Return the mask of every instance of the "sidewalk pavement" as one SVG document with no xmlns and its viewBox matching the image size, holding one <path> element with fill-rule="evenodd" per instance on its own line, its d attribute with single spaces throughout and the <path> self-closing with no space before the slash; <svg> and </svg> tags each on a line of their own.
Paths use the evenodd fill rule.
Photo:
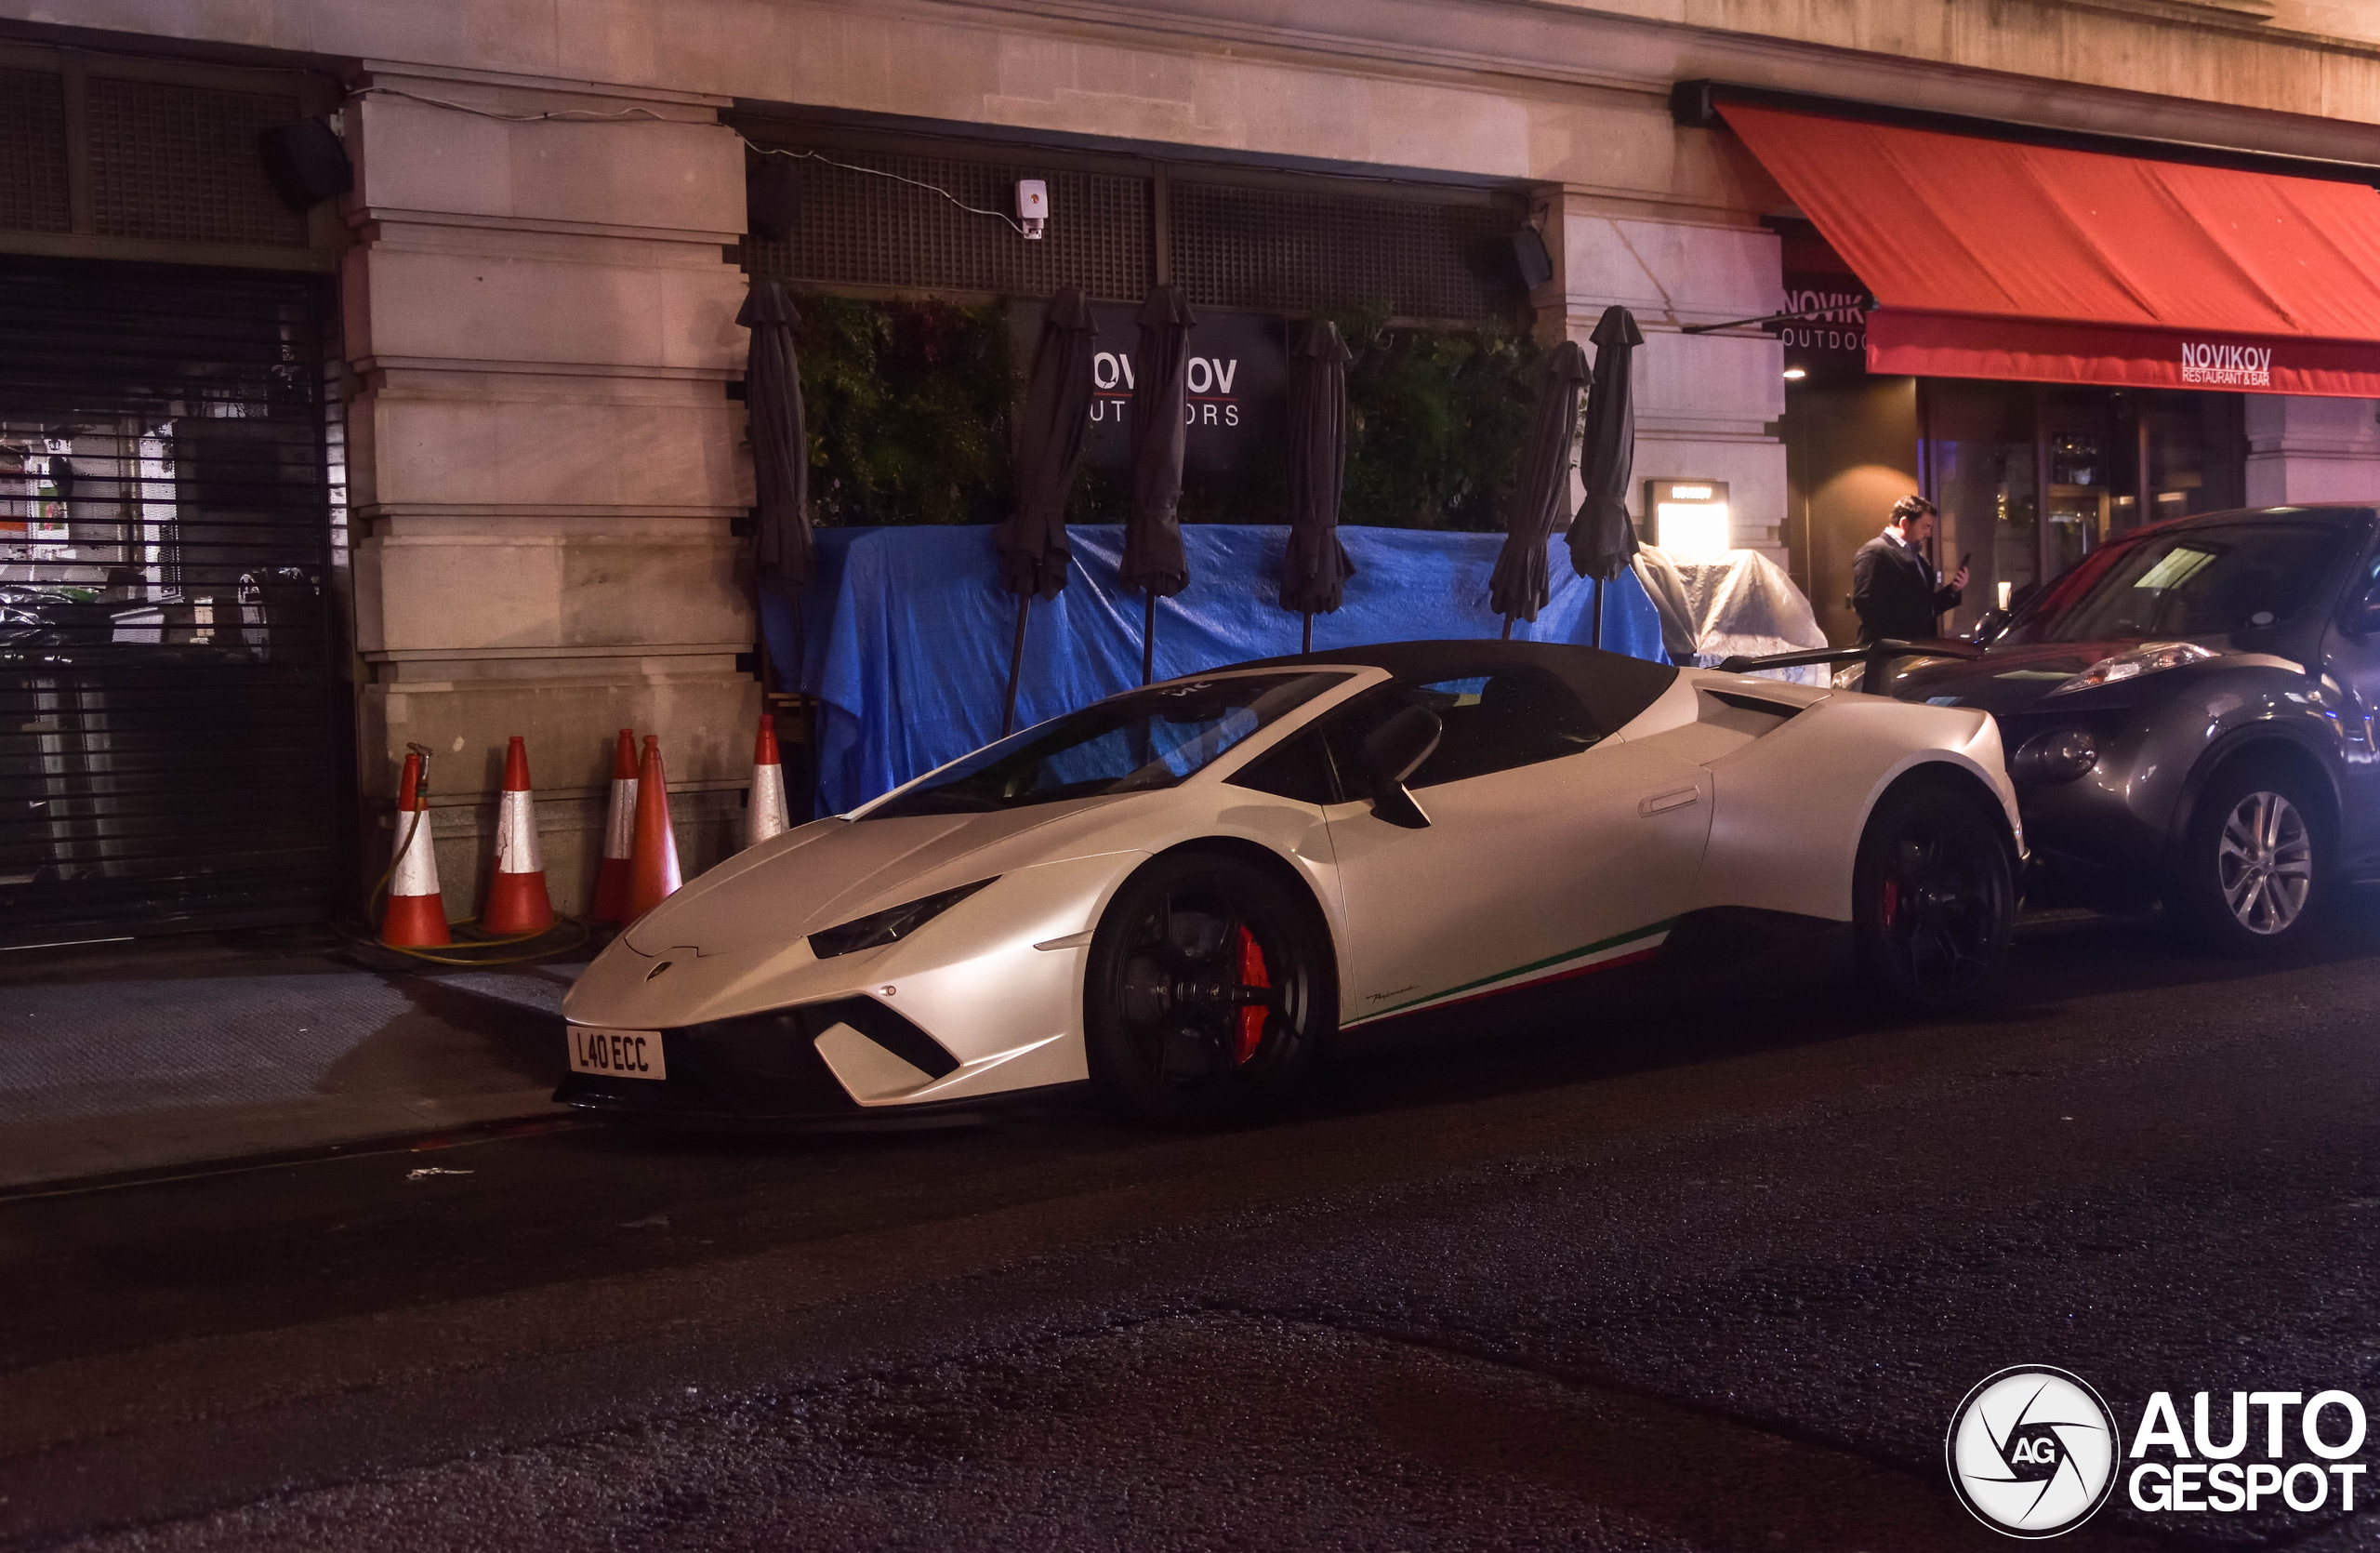
<svg viewBox="0 0 2380 1553">
<path fill-rule="evenodd" d="M 465 971 L 424 964 L 375 949 L 351 950 L 326 932 L 257 931 L 88 948 L 0 952 L 0 1189 L 296 1151 L 511 1120 L 569 1114 L 549 1098 L 566 1063 L 559 1003 L 594 946 L 572 961 Z"/>
</svg>

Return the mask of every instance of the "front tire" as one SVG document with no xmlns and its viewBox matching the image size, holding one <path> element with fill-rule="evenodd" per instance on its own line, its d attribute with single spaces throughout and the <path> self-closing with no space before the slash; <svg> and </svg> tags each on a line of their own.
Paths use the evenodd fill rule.
<svg viewBox="0 0 2380 1553">
<path fill-rule="evenodd" d="M 1312 898 L 1251 862 L 1227 855 L 1192 851 L 1159 856 L 1126 881 L 1093 933 L 1085 989 L 1086 1045 L 1091 1077 L 1109 1101 L 1147 1117 L 1208 1123 L 1249 1121 L 1277 1110 L 1310 1075 L 1337 1027 L 1336 978 L 1327 925 Z"/>
<path fill-rule="evenodd" d="M 1990 994 L 2013 935 L 2016 893 L 2010 856 L 1999 832 L 1976 802 L 1939 786 L 1909 784 L 1887 792 L 1870 817 L 1855 863 L 1855 933 L 1863 989 L 1901 1008 L 1936 1014 L 1971 1005 Z"/>
<path fill-rule="evenodd" d="M 2262 761 L 2248 761 L 2219 769 L 2196 802 L 2183 837 L 2166 905 L 2198 943 L 2218 953 L 2248 957 L 2280 952 L 2306 939 L 2326 906 L 2330 834 L 2323 810 L 2309 784 L 2288 769 Z"/>
</svg>

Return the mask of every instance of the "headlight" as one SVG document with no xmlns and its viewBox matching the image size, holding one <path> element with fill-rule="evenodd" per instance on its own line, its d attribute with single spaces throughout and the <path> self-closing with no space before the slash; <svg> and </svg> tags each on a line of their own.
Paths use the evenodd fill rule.
<svg viewBox="0 0 2380 1553">
<path fill-rule="evenodd" d="M 2049 785 L 2074 780 L 2095 766 L 2098 753 L 2093 735 L 2081 728 L 2060 728 L 2035 735 L 2022 745 L 2010 763 L 2016 779 L 2034 785 Z"/>
<path fill-rule="evenodd" d="M 2188 642 L 2148 643 L 2123 653 L 2109 657 L 2062 683 L 2047 694 L 2054 696 L 2099 686 L 2212 658 L 2219 655 L 2209 648 Z"/>
<path fill-rule="evenodd" d="M 808 941 L 814 954 L 821 960 L 893 943 L 995 881 L 997 876 L 900 905 L 809 935 Z"/>
</svg>

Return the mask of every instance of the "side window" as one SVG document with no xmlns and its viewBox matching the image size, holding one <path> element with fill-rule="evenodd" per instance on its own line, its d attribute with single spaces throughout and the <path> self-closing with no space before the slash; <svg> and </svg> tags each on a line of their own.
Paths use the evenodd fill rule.
<svg viewBox="0 0 2380 1553">
<path fill-rule="evenodd" d="M 1360 771 L 1363 738 L 1389 716 L 1408 705 L 1424 705 L 1438 713 L 1445 729 L 1437 749 L 1408 782 L 1417 790 L 1576 754 L 1598 742 L 1603 736 L 1571 690 L 1548 671 L 1518 667 L 1468 678 L 1415 685 L 1397 684 L 1362 697 L 1327 718 L 1319 730 L 1341 773 Z"/>
<path fill-rule="evenodd" d="M 1229 784 L 1317 805 L 1328 805 L 1339 801 L 1329 757 L 1318 732 L 1309 731 L 1297 735 L 1229 778 Z"/>
</svg>

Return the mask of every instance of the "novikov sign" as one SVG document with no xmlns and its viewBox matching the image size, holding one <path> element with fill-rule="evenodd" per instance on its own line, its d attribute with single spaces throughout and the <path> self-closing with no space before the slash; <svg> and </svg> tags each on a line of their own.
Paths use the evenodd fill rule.
<svg viewBox="0 0 2380 1553">
<path fill-rule="evenodd" d="M 2227 338 L 2176 329 L 1927 312 L 1887 306 L 1868 316 L 1867 366 L 1871 373 L 2231 392 L 2380 398 L 2380 341 L 2281 337 Z"/>
<path fill-rule="evenodd" d="M 2205 386 L 2270 390 L 2273 348 L 2250 345 L 2184 341 L 2180 346 L 2183 382 Z"/>
<path fill-rule="evenodd" d="M 1283 323 L 1276 317 L 1201 309 L 1189 340 L 1184 465 L 1193 470 L 1228 471 L 1278 445 L 1286 421 L 1287 361 Z M 1093 392 L 1085 457 L 1094 469 L 1122 469 L 1130 465 L 1131 400 L 1139 378 L 1137 303 L 1093 305 L 1096 332 L 1091 366 Z M 1039 321 L 1038 308 L 1016 309 L 1018 347 L 1028 361 Z"/>
</svg>

